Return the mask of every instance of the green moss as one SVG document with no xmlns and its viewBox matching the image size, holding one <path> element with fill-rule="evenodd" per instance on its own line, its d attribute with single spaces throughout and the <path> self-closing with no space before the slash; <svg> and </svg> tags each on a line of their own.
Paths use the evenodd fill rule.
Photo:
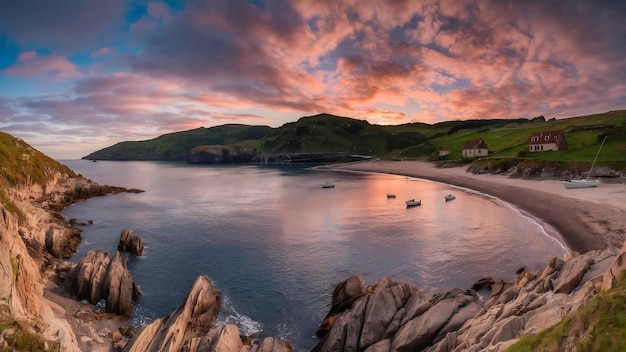
<svg viewBox="0 0 626 352">
<path fill-rule="evenodd" d="M 13 276 L 17 276 L 17 274 L 19 267 L 19 263 L 17 259 L 18 258 L 12 257 L 9 259 L 11 260 Z"/>
<path fill-rule="evenodd" d="M 506 352 L 543 351 L 563 351 L 566 343 L 575 344 L 575 350 L 588 352 L 595 351 L 624 351 L 626 347 L 626 297 L 626 271 L 622 271 L 618 282 L 618 286 L 612 289 L 598 294 L 573 316 L 565 319 L 561 322 L 533 336 L 526 337 L 508 348 Z"/>
</svg>

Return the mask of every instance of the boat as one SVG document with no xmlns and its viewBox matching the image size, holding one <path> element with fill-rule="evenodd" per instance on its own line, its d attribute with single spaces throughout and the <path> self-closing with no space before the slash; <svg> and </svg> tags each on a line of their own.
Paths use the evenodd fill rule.
<svg viewBox="0 0 626 352">
<path fill-rule="evenodd" d="M 445 201 L 450 201 L 455 199 L 455 196 L 451 194 L 448 194 L 450 195 L 447 195 L 443 198 L 445 198 Z"/>
<path fill-rule="evenodd" d="M 603 145 L 605 143 L 607 136 L 605 136 L 602 142 L 600 147 L 597 152 L 591 167 L 586 178 L 582 179 L 569 180 L 561 181 L 566 189 L 571 189 L 586 188 L 597 187 L 600 183 L 600 178 L 592 179 L 588 179 L 591 174 Z"/>
<path fill-rule="evenodd" d="M 566 189 L 587 188 L 593 187 L 597 187 L 600 183 L 600 179 L 578 179 L 576 180 L 566 180 L 562 182 Z"/>
<path fill-rule="evenodd" d="M 336 186 L 332 183 L 327 181 L 327 182 L 322 183 L 322 188 L 333 188 Z"/>
<path fill-rule="evenodd" d="M 394 194 L 389 194 L 389 193 L 386 195 L 388 199 L 392 198 L 396 198 L 396 195 Z"/>
<path fill-rule="evenodd" d="M 421 200 L 417 200 L 417 201 L 414 199 L 410 199 L 412 200 L 408 200 L 405 202 L 407 207 L 411 207 L 420 206 L 421 204 Z"/>
</svg>

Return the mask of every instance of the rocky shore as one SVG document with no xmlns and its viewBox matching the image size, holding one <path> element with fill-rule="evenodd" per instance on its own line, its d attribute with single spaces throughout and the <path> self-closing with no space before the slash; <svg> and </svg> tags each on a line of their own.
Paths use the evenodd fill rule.
<svg viewBox="0 0 626 352">
<path fill-rule="evenodd" d="M 557 181 L 513 179 L 500 175 L 474 175 L 461 168 L 439 169 L 422 162 L 368 162 L 333 165 L 334 169 L 362 172 L 381 172 L 425 178 L 475 190 L 496 196 L 515 205 L 555 227 L 573 251 L 567 259 L 546 258 L 546 267 L 540 272 L 532 273 L 520 268 L 515 282 L 505 282 L 497 278 L 484 278 L 472 287 L 426 295 L 419 288 L 385 278 L 373 285 L 366 286 L 357 275 L 339 284 L 331 294 L 332 306 L 317 332 L 320 341 L 313 351 L 502 351 L 523 336 L 534 334 L 574 313 L 598 292 L 612 287 L 623 268 L 624 240 L 626 233 L 626 183 L 605 184 L 595 189 L 565 191 Z M 254 340 L 241 336 L 237 327 L 230 324 L 216 327 L 215 323 L 221 308 L 221 296 L 206 277 L 197 278 L 184 302 L 167 316 L 159 319 L 134 334 L 126 329 L 125 309 L 110 311 L 77 300 L 58 275 L 68 271 L 66 260 L 72 244 L 80 240 L 80 235 L 58 212 L 69 204 L 93 196 L 132 190 L 100 186 L 82 178 L 56 174 L 46 185 L 31 185 L 10 190 L 7 194 L 20 211 L 16 214 L 2 207 L 0 221 L 0 289 L 2 310 L 28 325 L 32 331 L 51 343 L 57 343 L 60 351 L 222 351 L 293 351 L 289 342 L 270 337 Z"/>
</svg>

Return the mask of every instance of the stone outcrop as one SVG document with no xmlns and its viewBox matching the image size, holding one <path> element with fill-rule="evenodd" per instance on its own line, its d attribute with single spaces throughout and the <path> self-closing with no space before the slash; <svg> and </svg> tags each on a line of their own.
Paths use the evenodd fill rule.
<svg viewBox="0 0 626 352">
<path fill-rule="evenodd" d="M 256 147 L 248 147 L 246 148 L 234 146 L 220 145 L 208 145 L 206 146 L 202 146 L 194 147 L 191 151 L 188 160 L 191 163 L 249 163 L 256 155 Z"/>
<path fill-rule="evenodd" d="M 130 352 L 168 351 L 172 352 L 179 351 L 191 352 L 212 351 L 288 352 L 293 351 L 293 347 L 287 342 L 280 339 L 269 337 L 251 345 L 244 345 L 238 327 L 232 324 L 217 326 L 215 324 L 221 308 L 221 294 L 211 286 L 209 279 L 204 276 L 198 276 L 193 284 L 184 302 L 166 317 L 158 319 L 144 328 L 127 343 L 125 351 Z"/>
<path fill-rule="evenodd" d="M 464 291 L 459 289 L 428 295 L 413 287 L 384 278 L 374 285 L 365 288 L 360 292 L 352 291 L 343 302 L 353 302 L 347 307 L 343 306 L 340 312 L 328 315 L 321 325 L 324 329 L 323 337 L 313 351 L 413 351 L 422 350 L 432 352 L 471 351 L 502 351 L 522 337 L 536 333 L 559 322 L 567 316 L 575 312 L 600 290 L 614 287 L 616 273 L 623 270 L 626 245 L 619 256 L 614 250 L 596 251 L 580 255 L 575 254 L 566 261 L 554 257 L 540 273 L 532 274 L 523 269 L 518 270 L 516 282 L 495 281 L 489 278 L 482 278 L 472 289 Z M 333 305 L 331 312 L 341 305 L 338 292 L 344 292 L 346 287 L 356 288 L 356 279 L 352 277 L 338 285 L 333 294 Z M 488 295 L 482 296 L 477 290 L 488 290 Z"/>
<path fill-rule="evenodd" d="M 132 230 L 123 230 L 120 235 L 120 239 L 118 245 L 118 251 L 123 252 L 127 252 L 135 256 L 141 256 L 143 252 L 144 246 L 141 237 L 135 235 Z"/>
<path fill-rule="evenodd" d="M 79 299 L 87 299 L 90 303 L 95 305 L 101 300 L 106 300 L 106 311 L 124 316 L 130 316 L 132 309 L 132 301 L 137 299 L 142 294 L 139 288 L 134 282 L 126 267 L 126 260 L 118 251 L 111 260 L 109 254 L 101 250 L 90 250 L 72 271 L 70 275 L 76 294 Z"/>
</svg>

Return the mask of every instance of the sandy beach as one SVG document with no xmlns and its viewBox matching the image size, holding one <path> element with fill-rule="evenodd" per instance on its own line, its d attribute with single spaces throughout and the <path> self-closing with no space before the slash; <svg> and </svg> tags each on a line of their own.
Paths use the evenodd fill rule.
<svg viewBox="0 0 626 352">
<path fill-rule="evenodd" d="M 438 168 L 431 163 L 419 161 L 365 161 L 361 162 L 329 165 L 319 168 L 332 170 L 383 173 L 410 176 L 440 182 L 481 192 L 498 198 L 511 204 L 550 225 L 560 234 L 564 243 L 573 251 L 584 253 L 588 251 L 609 248 L 622 248 L 626 236 L 626 183 L 604 183 L 597 187 L 582 189 L 567 189 L 557 180 L 535 180 L 512 178 L 502 175 L 481 174 L 479 175 L 466 172 L 466 167 Z"/>
</svg>

